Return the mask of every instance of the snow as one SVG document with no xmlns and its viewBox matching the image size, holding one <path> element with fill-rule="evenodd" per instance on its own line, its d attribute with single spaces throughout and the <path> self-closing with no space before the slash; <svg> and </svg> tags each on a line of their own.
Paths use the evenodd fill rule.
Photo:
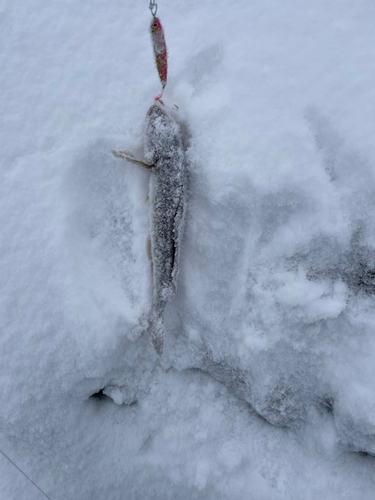
<svg viewBox="0 0 375 500">
<path fill-rule="evenodd" d="M 374 499 L 375 411 L 374 271 L 375 267 L 374 168 L 375 8 L 369 0 L 296 1 L 160 1 L 158 13 L 165 29 L 169 58 L 169 75 L 164 97 L 185 128 L 190 192 L 180 259 L 178 292 L 165 309 L 165 347 L 159 360 L 147 336 L 139 334 L 139 320 L 149 304 L 150 282 L 146 243 L 149 227 L 147 193 L 150 173 L 138 166 L 114 159 L 109 150 L 128 149 L 137 157 L 142 157 L 144 118 L 160 88 L 148 28 L 151 18 L 146 2 L 94 0 L 90 2 L 4 0 L 0 6 L 1 67 L 0 88 L 2 161 L 0 190 L 1 362 L 0 448 L 53 499 L 250 499 Z M 43 498 L 33 486 L 0 455 L 0 500 Z"/>
</svg>

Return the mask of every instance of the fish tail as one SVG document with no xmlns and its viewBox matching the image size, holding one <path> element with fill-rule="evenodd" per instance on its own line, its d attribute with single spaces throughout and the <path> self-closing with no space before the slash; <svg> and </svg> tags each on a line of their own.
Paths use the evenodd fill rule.
<svg viewBox="0 0 375 500">
<path fill-rule="evenodd" d="M 162 316 L 155 313 L 156 312 L 151 312 L 149 320 L 149 325 L 148 330 L 152 346 L 155 350 L 156 354 L 160 357 L 163 353 L 164 341 L 164 324 Z"/>
</svg>

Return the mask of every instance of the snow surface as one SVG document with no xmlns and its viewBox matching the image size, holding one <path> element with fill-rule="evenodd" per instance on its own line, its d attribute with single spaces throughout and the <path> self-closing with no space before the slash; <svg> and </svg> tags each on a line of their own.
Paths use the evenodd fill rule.
<svg viewBox="0 0 375 500">
<path fill-rule="evenodd" d="M 375 138 L 375 5 L 369 0 L 283 0 L 187 1 L 160 0 L 158 12 L 165 28 L 169 54 L 169 79 L 164 98 L 169 105 L 178 104 L 181 121 L 185 123 L 190 179 L 190 197 L 180 265 L 178 292 L 165 311 L 165 352 L 159 361 L 147 337 L 134 334 L 149 297 L 149 272 L 145 244 L 148 232 L 147 187 L 150 173 L 113 158 L 109 150 L 127 148 L 140 157 L 144 116 L 160 88 L 150 43 L 148 1 L 3 0 L 0 5 L 0 80 L 2 179 L 0 186 L 1 364 L 0 446 L 53 500 L 64 499 L 250 499 L 373 499 L 375 483 L 375 314 L 374 310 L 375 274 Z M 0 500 L 43 497 L 0 455 Z"/>
</svg>

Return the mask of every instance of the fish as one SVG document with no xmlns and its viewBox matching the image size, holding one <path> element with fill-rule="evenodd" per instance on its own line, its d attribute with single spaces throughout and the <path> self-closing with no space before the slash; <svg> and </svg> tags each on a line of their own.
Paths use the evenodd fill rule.
<svg viewBox="0 0 375 500">
<path fill-rule="evenodd" d="M 164 325 L 163 314 L 167 304 L 177 291 L 177 284 L 179 263 L 187 203 L 187 171 L 181 129 L 180 125 L 166 110 L 162 104 L 157 102 L 148 109 L 144 127 L 144 160 L 138 160 L 128 151 L 112 151 L 113 155 L 144 167 L 151 172 L 149 189 L 150 209 L 150 234 L 148 240 L 148 253 L 151 263 L 152 287 L 152 302 L 145 328 L 148 332 L 153 346 L 158 356 L 162 356 L 164 345 Z"/>
</svg>

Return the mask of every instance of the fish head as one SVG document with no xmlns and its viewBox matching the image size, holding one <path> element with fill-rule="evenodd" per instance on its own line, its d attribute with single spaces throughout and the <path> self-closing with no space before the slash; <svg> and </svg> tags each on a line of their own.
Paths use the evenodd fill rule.
<svg viewBox="0 0 375 500">
<path fill-rule="evenodd" d="M 149 108 L 149 109 L 146 116 L 146 120 L 153 122 L 157 119 L 161 120 L 165 120 L 167 116 L 167 114 L 165 110 L 160 103 L 156 102 Z"/>
<path fill-rule="evenodd" d="M 180 135 L 180 130 L 176 121 L 171 117 L 160 103 L 156 102 L 149 109 L 146 116 L 145 125 L 145 132 L 144 136 L 145 140 L 145 158 L 149 163 L 153 163 L 159 159 L 166 156 L 173 146 L 174 143 Z"/>
<path fill-rule="evenodd" d="M 163 106 L 156 101 L 149 109 L 146 115 L 145 126 L 145 149 L 144 153 L 147 162 L 154 163 L 162 156 L 165 139 L 165 128 L 168 117 L 165 110 L 161 107 Z"/>
</svg>

